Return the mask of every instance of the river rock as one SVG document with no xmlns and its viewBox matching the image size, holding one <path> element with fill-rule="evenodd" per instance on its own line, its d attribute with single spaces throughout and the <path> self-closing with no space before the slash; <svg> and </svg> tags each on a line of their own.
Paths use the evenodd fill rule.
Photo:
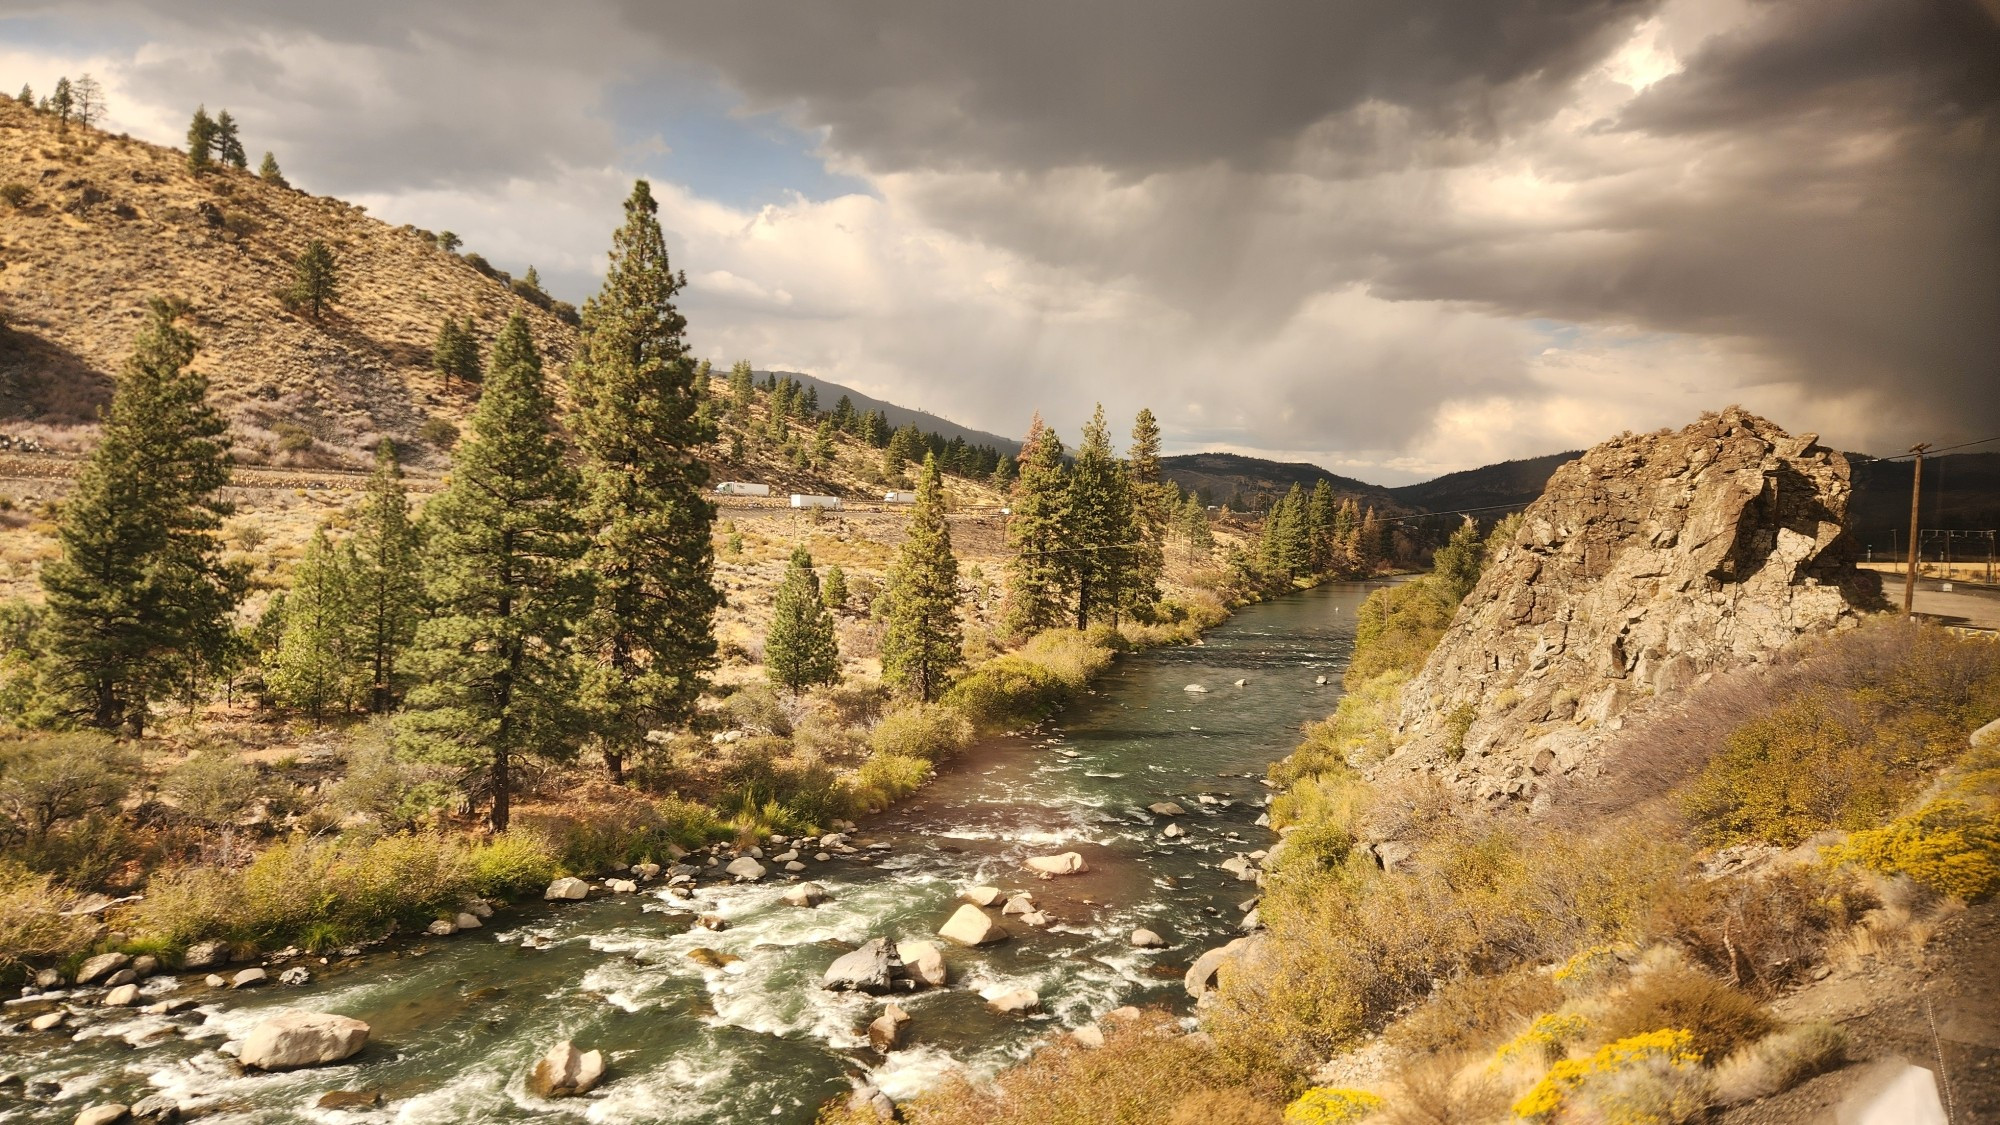
<svg viewBox="0 0 2000 1125">
<path fill-rule="evenodd" d="M 754 858 L 746 855 L 731 861 L 724 869 L 726 874 L 741 880 L 754 881 L 762 879 L 768 870 Z"/>
<path fill-rule="evenodd" d="M 454 924 L 458 930 L 463 931 L 483 928 L 483 924 L 480 918 L 471 912 L 461 912 L 454 918 Z"/>
<path fill-rule="evenodd" d="M 260 967 L 253 967 L 239 971 L 229 979 L 229 987 L 236 989 L 255 987 L 262 985 L 268 980 L 268 974 L 266 970 Z"/>
<path fill-rule="evenodd" d="M 1186 692 L 1204 694 L 1209 693 L 1209 689 L 1200 684 L 1196 683 L 1187 685 L 1182 689 Z"/>
<path fill-rule="evenodd" d="M 451 920 L 439 919 L 430 923 L 425 931 L 432 936 L 449 936 L 457 932 L 457 928 Z"/>
<path fill-rule="evenodd" d="M 1073 1030 L 1071 1035 L 1079 1044 L 1087 1048 L 1094 1049 L 1103 1047 L 1105 1043 L 1105 1036 L 1100 1026 L 1093 1022 L 1084 1025 Z"/>
<path fill-rule="evenodd" d="M 1166 945 L 1165 941 L 1154 931 L 1144 928 L 1137 928 L 1130 933 L 1129 941 L 1132 946 L 1140 948 L 1160 948 Z"/>
<path fill-rule="evenodd" d="M 1198 999 L 1214 988 L 1217 975 L 1225 965 L 1250 960 L 1259 952 L 1264 937 L 1260 934 L 1235 939 L 1223 946 L 1206 951 L 1197 958 L 1184 977 L 1184 986 L 1190 995 Z"/>
<path fill-rule="evenodd" d="M 113 988 L 133 983 L 139 979 L 139 974 L 129 967 L 113 973 L 102 982 L 103 986 L 107 988 Z"/>
<path fill-rule="evenodd" d="M 658 877 L 662 869 L 660 864 L 649 862 L 634 865 L 631 869 L 634 874 L 638 875 L 641 879 L 648 880 Z"/>
<path fill-rule="evenodd" d="M 1148 806 L 1148 811 L 1158 816 L 1171 817 L 1184 815 L 1186 810 L 1176 802 L 1168 801 L 1159 801 Z"/>
<path fill-rule="evenodd" d="M 818 883 L 804 882 L 789 888 L 782 894 L 782 900 L 791 905 L 799 907 L 814 907 L 828 899 L 825 890 Z"/>
<path fill-rule="evenodd" d="M 1323 686 L 1328 683 L 1328 677 L 1324 675 L 1320 675 L 1315 678 L 1315 685 Z"/>
<path fill-rule="evenodd" d="M 602 1053 L 598 1049 L 580 1053 L 569 1040 L 554 1045 L 534 1066 L 528 1080 L 529 1091 L 538 1097 L 549 1098 L 581 1095 L 593 1089 L 603 1077 L 605 1069 Z"/>
<path fill-rule="evenodd" d="M 125 983 L 110 989 L 101 1000 L 102 1005 L 108 1007 L 129 1007 L 135 1004 L 139 997 L 139 986 L 134 983 Z"/>
<path fill-rule="evenodd" d="M 711 913 L 702 913 L 695 920 L 695 926 L 714 932 L 719 932 L 728 929 L 728 923 L 726 919 L 719 915 Z"/>
<path fill-rule="evenodd" d="M 94 956 L 83 962 L 76 974 L 75 983 L 79 985 L 87 985 L 96 983 L 125 968 L 132 960 L 129 954 L 114 952 Z"/>
<path fill-rule="evenodd" d="M 550 883 L 544 894 L 544 899 L 548 901 L 575 901 L 587 898 L 589 890 L 588 884 L 582 879 L 572 876 L 557 879 Z"/>
<path fill-rule="evenodd" d="M 1015 916 L 1024 915 L 1031 912 L 1035 909 L 1033 898 L 1030 894 L 1022 893 L 1014 896 L 1007 901 L 1003 907 L 1001 912 L 1003 916 Z"/>
<path fill-rule="evenodd" d="M 847 1109 L 854 1114 L 872 1114 L 874 1118 L 887 1121 L 896 1121 L 897 1109 L 893 1100 L 874 1085 L 861 1085 L 856 1087 L 847 1102 Z"/>
<path fill-rule="evenodd" d="M 988 886 L 976 886 L 961 892 L 961 898 L 965 901 L 980 907 L 990 907 L 1002 899 L 1003 893 L 999 888 Z"/>
<path fill-rule="evenodd" d="M 1185 830 L 1177 823 L 1168 823 L 1162 831 L 1162 837 L 1169 839 L 1178 839 L 1185 836 Z"/>
<path fill-rule="evenodd" d="M 977 906 L 969 903 L 960 906 L 947 922 L 938 931 L 939 936 L 966 946 L 974 947 L 1004 940 L 1008 937 L 1007 931 Z"/>
<path fill-rule="evenodd" d="M 869 940 L 859 948 L 836 959 L 825 972 L 822 981 L 822 988 L 879 993 L 888 991 L 893 987 L 892 958 L 887 939 L 878 937 Z"/>
<path fill-rule="evenodd" d="M 740 962 L 742 958 L 732 954 L 724 953 L 705 947 L 696 947 L 687 954 L 689 959 L 703 966 L 720 970 L 725 969 L 730 965 Z"/>
<path fill-rule="evenodd" d="M 821 851 L 814 855 L 815 862 L 825 863 L 830 861 L 832 857 L 829 852 Z"/>
<path fill-rule="evenodd" d="M 55 1029 L 64 1023 L 68 1017 L 66 1012 L 58 1010 L 44 1013 L 33 1017 L 29 1022 L 29 1027 L 36 1031 L 43 1031 Z"/>
<path fill-rule="evenodd" d="M 1252 908 L 1239 923 L 1239 929 L 1244 932 L 1252 932 L 1261 928 L 1261 915 L 1258 909 Z"/>
<path fill-rule="evenodd" d="M 772 857 L 772 862 L 783 865 L 795 861 L 799 859 L 799 851 L 795 848 L 791 848 L 784 852 Z"/>
<path fill-rule="evenodd" d="M 796 874 L 806 870 L 806 864 L 797 860 L 787 861 L 783 866 L 786 873 Z"/>
<path fill-rule="evenodd" d="M 632 894 L 637 892 L 638 888 L 637 882 L 627 879 L 611 879 L 606 881 L 606 889 L 614 894 Z"/>
<path fill-rule="evenodd" d="M 179 1104 L 169 1096 L 162 1094 L 153 1094 L 141 1099 L 130 1107 L 130 1115 L 132 1120 L 160 1125 L 169 1125 L 180 1120 L 181 1112 Z"/>
<path fill-rule="evenodd" d="M 287 1070 L 329 1064 L 349 1058 L 365 1047 L 371 1028 L 365 1022 L 349 1017 L 325 1013 L 295 1012 L 277 1016 L 257 1025 L 243 1040 L 239 1060 L 245 1068 L 269 1071 Z"/>
<path fill-rule="evenodd" d="M 43 990 L 51 990 L 59 988 L 64 984 L 64 977 L 60 971 L 52 968 L 39 970 L 35 975 L 34 983 L 37 988 Z"/>
<path fill-rule="evenodd" d="M 884 1011 L 869 1024 L 867 1031 L 870 1044 L 875 1050 L 886 1053 L 897 1046 L 902 1025 L 912 1018 L 896 1004 L 891 1003 L 885 1006 Z"/>
<path fill-rule="evenodd" d="M 1021 988 L 999 992 L 985 998 L 990 1008 L 1002 1014 L 1017 1014 L 1038 1010 L 1041 1006 L 1041 999 L 1034 989 Z"/>
<path fill-rule="evenodd" d="M 1079 853 L 1072 851 L 1053 856 L 1030 857 L 1025 862 L 1027 867 L 1045 877 L 1062 876 L 1085 873 L 1089 870 L 1083 856 Z"/>
<path fill-rule="evenodd" d="M 160 962 L 158 958 L 152 955 L 140 955 L 134 959 L 128 968 L 135 975 L 135 979 L 144 979 L 155 974 L 160 969 Z"/>
<path fill-rule="evenodd" d="M 1038 929 L 1047 927 L 1053 921 L 1048 914 L 1039 910 L 1033 910 L 1019 916 L 1017 920 L 1024 925 Z"/>
<path fill-rule="evenodd" d="M 216 941 L 208 941 L 192 944 L 181 957 L 181 969 L 188 971 L 196 971 L 214 968 L 226 963 L 228 951 L 224 943 Z"/>
<path fill-rule="evenodd" d="M 210 973 L 204 979 L 204 983 L 211 988 L 222 988 L 228 986 L 228 980 L 221 975 Z"/>
<path fill-rule="evenodd" d="M 1229 872 L 1237 877 L 1239 881 L 1250 881 L 1256 878 L 1254 864 L 1244 856 L 1239 854 L 1231 857 L 1217 865 L 1221 870 Z"/>
<path fill-rule="evenodd" d="M 923 941 L 898 942 L 897 954 L 903 963 L 907 978 L 920 987 L 945 987 L 948 982 L 948 972 L 941 949 L 934 943 Z"/>
<path fill-rule="evenodd" d="M 82 1111 L 75 1119 L 76 1125 L 111 1125 L 128 1120 L 130 1116 L 130 1110 L 126 1105 L 113 1103 L 94 1105 Z"/>
</svg>

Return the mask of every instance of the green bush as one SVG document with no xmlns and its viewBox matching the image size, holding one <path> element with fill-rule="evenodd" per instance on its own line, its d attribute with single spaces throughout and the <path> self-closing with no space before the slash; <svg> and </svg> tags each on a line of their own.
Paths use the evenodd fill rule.
<svg viewBox="0 0 2000 1125">
<path fill-rule="evenodd" d="M 1930 801 L 1917 811 L 1877 829 L 1854 833 L 1846 842 L 1828 851 L 1828 857 L 1838 862 L 1849 862 L 1884 873 L 1905 875 L 1935 893 L 1971 902 L 1980 902 L 2000 892 L 2000 813 L 1953 796 Z"/>
<path fill-rule="evenodd" d="M 65 916 L 62 912 L 71 905 L 72 896 L 49 876 L 31 873 L 11 864 L 0 863 L 0 981 L 14 983 L 29 966 L 55 961 L 87 946 L 97 928 L 92 918 Z"/>
<path fill-rule="evenodd" d="M 949 759 L 969 745 L 973 738 L 972 724 L 957 708 L 944 704 L 918 704 L 894 711 L 884 716 L 870 736 L 870 746 L 876 754 L 920 758 L 933 763 Z"/>
<path fill-rule="evenodd" d="M 857 812 L 878 810 L 914 792 L 928 780 L 933 772 L 931 763 L 923 758 L 892 753 L 878 753 L 862 765 L 851 785 L 852 805 Z"/>
</svg>

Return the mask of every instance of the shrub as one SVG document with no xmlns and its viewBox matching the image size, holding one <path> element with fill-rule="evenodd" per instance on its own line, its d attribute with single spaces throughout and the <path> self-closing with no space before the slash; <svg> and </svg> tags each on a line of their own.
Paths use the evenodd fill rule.
<svg viewBox="0 0 2000 1125">
<path fill-rule="evenodd" d="M 168 773 L 161 788 L 187 816 L 212 826 L 227 826 L 241 816 L 258 796 L 259 776 L 255 767 L 244 761 L 234 751 L 224 748 L 208 748 L 199 751 Z"/>
<path fill-rule="evenodd" d="M 1850 875 L 1820 867 L 1797 866 L 1761 874 L 1711 880 L 1690 880 L 1655 897 L 1651 930 L 1687 951 L 1698 963 L 1744 987 L 1768 994 L 1804 978 L 1832 941 L 1877 903 L 1872 894 Z"/>
<path fill-rule="evenodd" d="M 456 444 L 459 438 L 459 428 L 449 420 L 441 417 L 433 416 L 425 419 L 418 428 L 417 435 L 422 443 L 440 452 L 449 452 Z"/>
<path fill-rule="evenodd" d="M 1416 672 L 1446 630 L 1459 602 L 1451 596 L 1450 587 L 1435 576 L 1428 575 L 1371 592 L 1357 613 L 1354 649 L 1344 683 L 1355 687 L 1388 671 Z"/>
<path fill-rule="evenodd" d="M 60 733 L 56 734 L 27 734 L 0 740 L 0 843 L 39 843 L 62 825 L 114 807 L 130 791 L 137 756 L 104 735 L 92 733 Z"/>
<path fill-rule="evenodd" d="M 1280 1112 L 1269 1102 L 1244 1089 L 1226 1087 L 1218 1089 L 1200 1090 L 1184 1096 L 1176 1103 L 1165 1119 L 1164 1125 L 1281 1125 Z"/>
<path fill-rule="evenodd" d="M 16 181 L 7 183 L 0 187 L 0 199 L 4 199 L 11 207 L 22 208 L 33 197 L 33 190 L 29 185 Z"/>
<path fill-rule="evenodd" d="M 548 847 L 543 841 L 524 834 L 515 833 L 500 836 L 472 850 L 466 876 L 467 884 L 474 893 L 482 897 L 512 899 L 539 894 L 555 876 L 556 865 Z"/>
<path fill-rule="evenodd" d="M 918 704 L 897 710 L 883 717 L 870 736 L 870 745 L 875 753 L 919 758 L 932 762 L 942 761 L 955 755 L 971 743 L 973 736 L 972 723 L 955 708 L 942 704 Z"/>
<path fill-rule="evenodd" d="M 1027 725 L 1052 716 L 1074 698 L 1072 690 L 1052 668 L 1010 654 L 989 660 L 961 678 L 945 695 L 943 703 L 957 710 L 982 729 L 999 729 Z"/>
<path fill-rule="evenodd" d="M 789 736 L 793 731 L 792 717 L 784 702 L 770 683 L 761 681 L 743 685 L 728 697 L 723 707 L 733 725 L 749 731 L 761 731 L 781 737 Z"/>
<path fill-rule="evenodd" d="M 1773 1019 L 1761 1003 L 1709 974 L 1683 965 L 1669 964 L 1644 972 L 1622 993 L 1613 998 L 1599 1025 L 1604 1036 L 1616 1040 L 1663 1028 L 1676 1029 L 1687 1034 L 1689 1048 L 1703 1057 L 1718 1059 L 1765 1036 L 1775 1027 Z"/>
<path fill-rule="evenodd" d="M 1638 1113 L 1606 1114 L 1606 1118 L 1630 1125 L 1691 1121 L 1705 1110 L 1706 1098 L 1687 1096 L 1690 1079 L 1698 1081 L 1701 1056 L 1693 1049 L 1688 1032 L 1678 1030 L 1661 1030 L 1617 1040 L 1585 1058 L 1558 1062 L 1512 1109 L 1518 1117 L 1537 1122 L 1551 1121 L 1573 1103 L 1594 1094 L 1615 1102 L 1629 1102 Z M 1658 1093 L 1664 1093 L 1664 1111 L 1641 1105 L 1655 1101 Z"/>
<path fill-rule="evenodd" d="M 1845 1058 L 1848 1037 L 1838 1026 L 1815 1021 L 1775 1032 L 1726 1058 L 1713 1075 L 1718 1099 L 1723 1105 L 1738 1105 L 1782 1092 L 1811 1077 L 1839 1066 Z"/>
<path fill-rule="evenodd" d="M 1549 1013 L 1537 1017 L 1528 1028 L 1499 1048 L 1494 1061 L 1503 1064 L 1519 1061 L 1532 1061 L 1544 1065 L 1561 1058 L 1566 1052 L 1568 1045 L 1583 1038 L 1589 1029 L 1589 1023 L 1580 1015 L 1569 1013 Z"/>
<path fill-rule="evenodd" d="M 1897 819 L 1881 828 L 1853 834 L 1846 842 L 1827 851 L 1829 859 L 1853 863 L 1882 873 L 1906 875 L 1932 892 L 1971 902 L 1982 901 L 2000 891 L 2000 814 L 1952 796 L 1931 801 L 1916 812 Z"/>
<path fill-rule="evenodd" d="M 1287 1106 L 1283 1114 L 1284 1125 L 1352 1125 L 1382 1107 L 1385 1100 L 1378 1095 L 1364 1090 L 1318 1087 L 1305 1092 Z"/>
<path fill-rule="evenodd" d="M 0 981 L 13 982 L 27 966 L 59 959 L 87 946 L 96 930 L 96 923 L 88 917 L 63 915 L 73 897 L 46 875 L 33 874 L 12 865 L 0 864 Z"/>
<path fill-rule="evenodd" d="M 1546 972 L 1526 965 L 1498 974 L 1469 974 L 1447 982 L 1411 1013 L 1387 1027 L 1384 1037 L 1401 1051 L 1430 1055 L 1452 1050 L 1484 1048 L 1504 1037 L 1508 1030 L 1561 1002 L 1562 997 Z"/>
<path fill-rule="evenodd" d="M 914 792 L 928 780 L 932 772 L 931 762 L 921 758 L 892 753 L 877 752 L 864 764 L 852 782 L 852 799 L 857 811 L 880 809 Z"/>
<path fill-rule="evenodd" d="M 1360 767 L 1380 761 L 1394 750 L 1389 736 L 1400 709 L 1402 689 L 1410 674 L 1397 669 L 1363 680 L 1348 679 L 1348 691 L 1342 696 L 1332 717 L 1306 727 L 1304 742 L 1289 756 L 1272 767 L 1269 776 L 1283 785 L 1300 778 L 1346 766 Z"/>
</svg>

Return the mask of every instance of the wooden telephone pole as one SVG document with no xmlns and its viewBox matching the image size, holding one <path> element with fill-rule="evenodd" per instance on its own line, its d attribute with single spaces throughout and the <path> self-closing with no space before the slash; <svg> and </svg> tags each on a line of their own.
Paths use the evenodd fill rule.
<svg viewBox="0 0 2000 1125">
<path fill-rule="evenodd" d="M 1926 443 L 1919 443 L 1911 448 L 1910 452 L 1915 455 L 1912 489 L 1908 562 L 1903 599 L 1903 611 L 1906 617 L 1912 616 L 1914 592 L 1919 554 L 1919 503 L 1923 456 L 1930 446 Z"/>
</svg>

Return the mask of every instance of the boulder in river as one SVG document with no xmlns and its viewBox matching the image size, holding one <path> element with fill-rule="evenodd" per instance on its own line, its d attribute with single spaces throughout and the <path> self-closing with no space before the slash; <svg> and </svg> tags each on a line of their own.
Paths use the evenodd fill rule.
<svg viewBox="0 0 2000 1125">
<path fill-rule="evenodd" d="M 218 967 L 226 962 L 228 954 L 227 948 L 222 942 L 214 941 L 196 943 L 188 947 L 181 959 L 181 969 L 188 971 L 194 971 Z"/>
<path fill-rule="evenodd" d="M 825 890 L 818 883 L 804 882 L 787 889 L 781 896 L 786 903 L 799 907 L 814 907 L 825 901 L 827 897 Z"/>
<path fill-rule="evenodd" d="M 282 971 L 278 978 L 281 985 L 296 987 L 310 983 L 312 976 L 311 971 L 303 966 L 292 966 Z"/>
<path fill-rule="evenodd" d="M 1043 911 L 1033 910 L 1019 916 L 1018 921 L 1027 926 L 1038 929 L 1047 927 L 1052 921 L 1051 917 Z"/>
<path fill-rule="evenodd" d="M 292 1012 L 271 1018 L 253 1028 L 243 1041 L 239 1059 L 244 1068 L 269 1071 L 288 1070 L 334 1063 L 353 1056 L 365 1046 L 370 1032 L 369 1025 L 359 1019 L 326 1013 Z"/>
<path fill-rule="evenodd" d="M 586 899 L 588 893 L 588 885 L 584 880 L 574 877 L 562 877 L 551 882 L 545 891 L 544 899 L 550 901 L 574 901 Z"/>
<path fill-rule="evenodd" d="M 1100 1026 L 1093 1021 L 1073 1030 L 1071 1034 L 1075 1041 L 1086 1048 L 1095 1049 L 1103 1047 L 1105 1043 L 1105 1036 Z"/>
<path fill-rule="evenodd" d="M 629 894 L 636 893 L 638 886 L 637 882 L 629 879 L 611 879 L 606 881 L 606 889 L 614 894 Z"/>
<path fill-rule="evenodd" d="M 375 1108 L 381 1104 L 382 1096 L 379 1090 L 367 1089 L 365 1090 L 334 1090 L 321 1095 L 316 1104 L 320 1109 L 331 1109 L 359 1110 Z"/>
<path fill-rule="evenodd" d="M 528 1089 L 537 1097 L 550 1098 L 581 1095 L 594 1088 L 603 1077 L 605 1069 L 602 1053 L 598 1050 L 578 1051 L 572 1042 L 565 1040 L 553 1046 L 534 1066 L 528 1078 Z"/>
<path fill-rule="evenodd" d="M 268 980 L 268 973 L 262 967 L 253 967 L 239 971 L 230 978 L 229 985 L 232 989 L 239 989 L 260 986 Z"/>
<path fill-rule="evenodd" d="M 948 982 L 948 972 L 941 950 L 935 943 L 923 941 L 898 942 L 897 954 L 903 963 L 907 978 L 920 987 L 944 987 Z"/>
<path fill-rule="evenodd" d="M 885 1006 L 883 1013 L 870 1023 L 867 1030 L 870 1045 L 878 1051 L 886 1053 L 898 1045 L 902 1025 L 912 1018 L 896 1004 L 891 1003 Z"/>
<path fill-rule="evenodd" d="M 139 989 L 136 983 L 125 983 L 109 990 L 102 999 L 101 1004 L 107 1007 L 129 1007 L 136 1003 L 139 997 Z"/>
<path fill-rule="evenodd" d="M 1038 994 L 1034 989 L 1021 988 L 998 992 L 985 998 L 990 1008 L 1003 1014 L 1016 1014 L 1039 1010 L 1042 1004 Z"/>
<path fill-rule="evenodd" d="M 129 1112 L 133 1121 L 166 1124 L 180 1121 L 181 1110 L 177 1101 L 165 1094 L 152 1094 L 132 1104 Z"/>
<path fill-rule="evenodd" d="M 128 1120 L 130 1116 L 129 1108 L 124 1104 L 106 1103 L 92 1106 L 79 1113 L 75 1119 L 76 1125 L 111 1125 Z"/>
<path fill-rule="evenodd" d="M 60 1010 L 42 1013 L 34 1017 L 29 1022 L 30 1030 L 41 1031 L 52 1030 L 62 1025 L 67 1019 L 67 1013 Z"/>
<path fill-rule="evenodd" d="M 1185 830 L 1177 823 L 1170 823 L 1163 829 L 1162 836 L 1168 839 L 1178 839 L 1185 836 Z"/>
<path fill-rule="evenodd" d="M 1082 854 L 1073 851 L 1051 856 L 1029 857 L 1025 862 L 1027 867 L 1045 877 L 1086 873 L 1089 869 Z"/>
<path fill-rule="evenodd" d="M 1197 958 L 1184 977 L 1184 984 L 1189 994 L 1198 999 L 1214 988 L 1217 975 L 1225 964 L 1239 964 L 1255 955 L 1264 939 L 1261 934 L 1235 939 L 1223 946 L 1205 952 Z"/>
<path fill-rule="evenodd" d="M 836 959 L 825 972 L 822 981 L 822 988 L 877 993 L 887 992 L 893 987 L 892 958 L 887 939 L 878 937 L 869 940 L 859 948 Z"/>
<path fill-rule="evenodd" d="M 990 886 L 976 886 L 961 892 L 961 896 L 965 901 L 981 907 L 990 907 L 1003 898 L 1003 892 L 998 888 Z"/>
<path fill-rule="evenodd" d="M 449 936 L 457 932 L 457 928 L 451 920 L 437 919 L 430 923 L 426 929 L 427 933 L 433 936 Z"/>
<path fill-rule="evenodd" d="M 962 905 L 938 931 L 939 936 L 966 946 L 974 947 L 1004 940 L 1008 937 L 1007 931 L 977 906 L 968 903 Z"/>
<path fill-rule="evenodd" d="M 484 928 L 480 917 L 468 911 L 458 913 L 454 920 L 455 927 L 461 931 Z"/>
<path fill-rule="evenodd" d="M 97 955 L 85 960 L 76 973 L 75 984 L 86 985 L 96 983 L 125 968 L 132 960 L 128 954 L 114 952 Z"/>
<path fill-rule="evenodd" d="M 1014 916 L 1023 915 L 1033 912 L 1035 908 L 1033 896 L 1026 893 L 1020 893 L 1008 899 L 1002 909 L 1003 916 Z"/>
<path fill-rule="evenodd" d="M 1211 690 L 1198 683 L 1192 683 L 1185 686 L 1183 690 L 1190 693 L 1206 694 Z"/>
<path fill-rule="evenodd" d="M 725 969 L 730 965 L 741 961 L 741 958 L 733 954 L 723 953 L 707 947 L 697 947 L 689 951 L 687 958 L 706 967 L 717 969 Z"/>
<path fill-rule="evenodd" d="M 768 870 L 754 858 L 747 855 L 733 860 L 725 867 L 725 873 L 735 878 L 750 881 L 761 880 Z"/>
<path fill-rule="evenodd" d="M 1140 948 L 1157 948 L 1164 947 L 1166 943 L 1157 933 L 1145 928 L 1136 928 L 1131 933 L 1129 939 L 1131 945 Z"/>
<path fill-rule="evenodd" d="M 1148 806 L 1148 811 L 1158 816 L 1173 817 L 1185 814 L 1185 809 L 1176 802 L 1168 801 L 1159 801 Z"/>
</svg>

